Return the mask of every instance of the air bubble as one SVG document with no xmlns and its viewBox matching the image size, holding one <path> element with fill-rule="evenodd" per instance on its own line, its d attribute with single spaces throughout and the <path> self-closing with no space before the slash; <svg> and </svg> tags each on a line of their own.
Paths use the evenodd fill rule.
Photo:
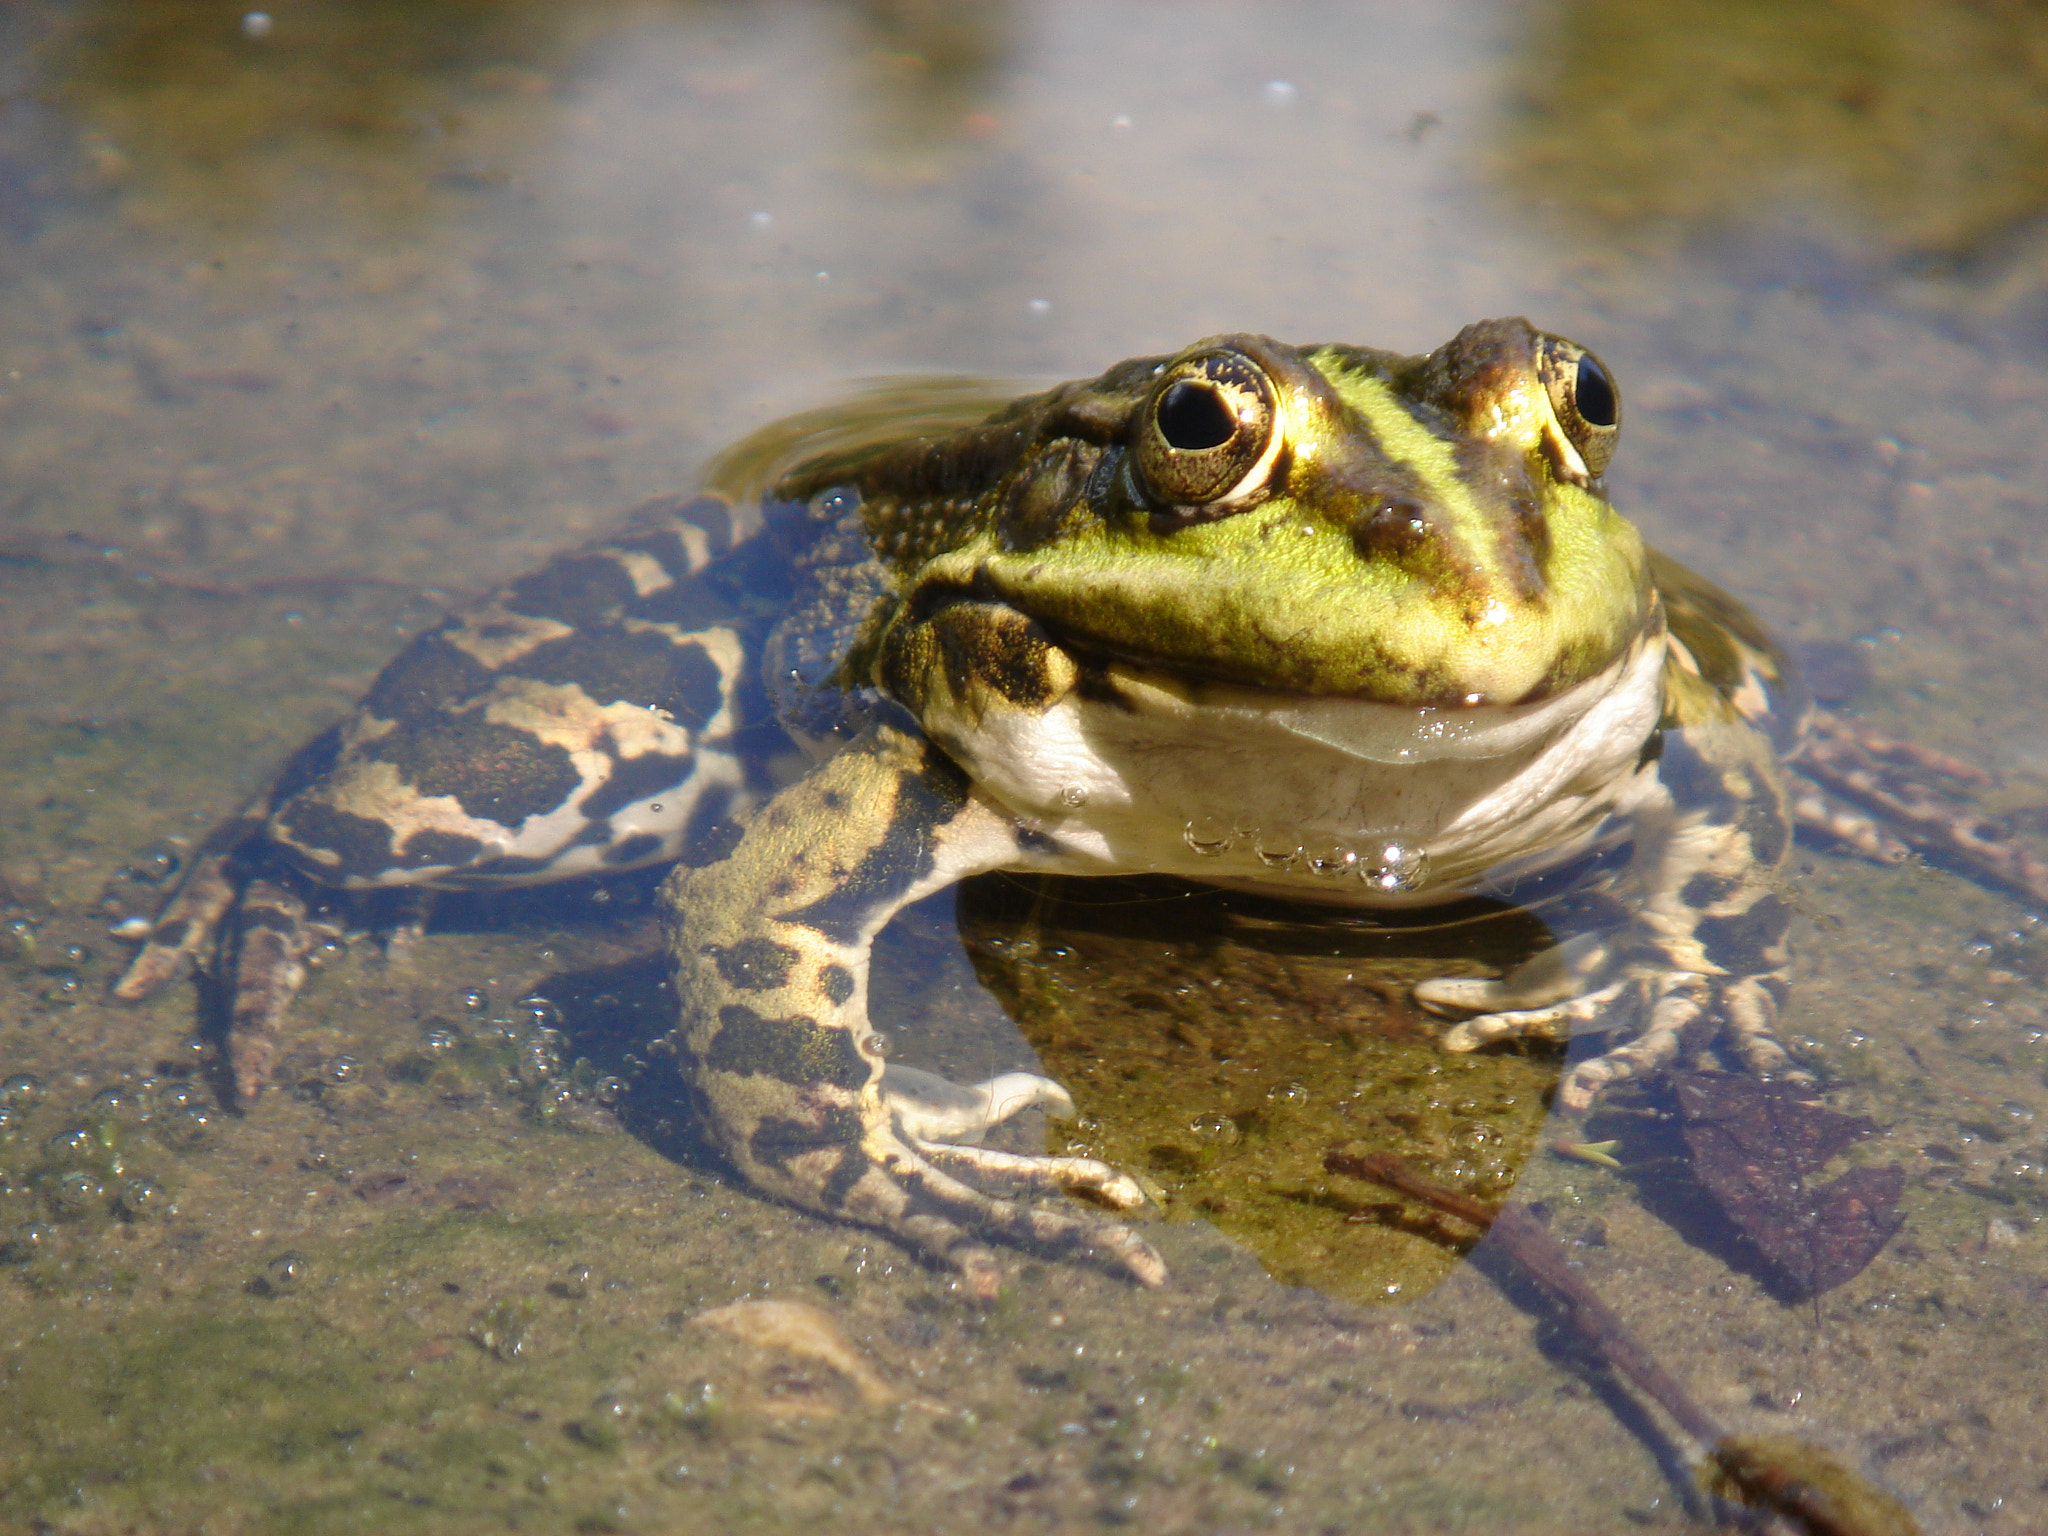
<svg viewBox="0 0 2048 1536">
<path fill-rule="evenodd" d="M 871 1032 L 862 1039 L 861 1044 L 866 1052 L 879 1056 L 886 1056 L 892 1047 L 892 1042 L 889 1036 L 881 1032 Z"/>
<path fill-rule="evenodd" d="M 1190 1131 L 1200 1140 L 1217 1145 L 1233 1145 L 1241 1139 L 1242 1132 L 1236 1122 L 1227 1115 L 1220 1112 L 1211 1112 L 1200 1116 L 1190 1123 Z"/>
<path fill-rule="evenodd" d="M 64 1174 L 50 1186 L 46 1195 L 46 1203 L 53 1218 L 62 1221 L 76 1221 L 88 1215 L 104 1200 L 104 1190 L 100 1180 L 90 1173 L 80 1170 Z"/>
<path fill-rule="evenodd" d="M 165 1213 L 170 1205 L 168 1195 L 163 1186 L 151 1179 L 137 1176 L 126 1180 L 121 1184 L 118 1197 L 120 1210 L 131 1219 L 142 1220 Z"/>
<path fill-rule="evenodd" d="M 45 1143 L 45 1152 L 53 1158 L 62 1159 L 90 1157 L 97 1149 L 97 1144 L 88 1130 L 73 1126 L 59 1131 L 50 1136 Z"/>
<path fill-rule="evenodd" d="M 422 1038 L 422 1046 L 430 1055 L 445 1056 L 453 1054 L 459 1048 L 459 1038 L 454 1031 L 446 1028 L 435 1028 L 427 1031 Z"/>
<path fill-rule="evenodd" d="M 1184 840 L 1194 852 L 1207 856 L 1219 856 L 1229 848 L 1232 839 L 1230 831 L 1218 817 L 1205 816 L 1187 822 L 1184 828 Z"/>
<path fill-rule="evenodd" d="M 600 1105 L 610 1106 L 617 1104 L 625 1095 L 626 1085 L 623 1079 L 614 1075 L 607 1075 L 598 1079 L 592 1089 L 593 1096 Z"/>
<path fill-rule="evenodd" d="M 85 1108 L 94 1116 L 111 1119 L 140 1119 L 146 1117 L 146 1111 L 139 1097 L 132 1091 L 122 1086 L 109 1086 L 96 1093 Z"/>
<path fill-rule="evenodd" d="M 174 1081 L 157 1090 L 156 1103 L 159 1109 L 173 1112 L 187 1110 L 204 1102 L 204 1096 L 189 1083 Z"/>
<path fill-rule="evenodd" d="M 1356 851 L 1340 844 L 1334 844 L 1310 858 L 1309 867 L 1315 874 L 1336 877 L 1349 873 L 1359 865 L 1359 856 Z"/>
<path fill-rule="evenodd" d="M 595 1398 L 592 1404 L 592 1412 L 602 1420 L 615 1425 L 628 1422 L 635 1417 L 635 1408 L 628 1400 L 615 1393 L 604 1393 Z"/>
<path fill-rule="evenodd" d="M 533 1097 L 534 1111 L 544 1118 L 571 1109 L 575 1100 L 575 1092 L 569 1084 L 561 1082 L 546 1083 Z"/>
<path fill-rule="evenodd" d="M 0 1081 L 0 1101 L 26 1109 L 37 1104 L 43 1096 L 44 1086 L 40 1079 L 31 1074 L 19 1073 Z"/>
<path fill-rule="evenodd" d="M 62 947 L 59 952 L 61 958 L 71 965 L 82 966 L 90 965 L 94 958 L 93 951 L 83 944 L 71 943 Z"/>
<path fill-rule="evenodd" d="M 361 1063 L 354 1058 L 344 1054 L 333 1058 L 326 1063 L 321 1074 L 323 1081 L 331 1086 L 341 1086 L 358 1080 L 362 1074 Z"/>
<path fill-rule="evenodd" d="M 288 1251 L 272 1258 L 265 1266 L 264 1278 L 273 1288 L 281 1290 L 295 1286 L 305 1280 L 310 1272 L 309 1262 L 303 1254 L 295 1251 Z"/>
<path fill-rule="evenodd" d="M 1360 877 L 1367 886 L 1386 892 L 1408 892 L 1418 889 L 1426 882 L 1427 856 L 1424 849 L 1389 838 L 1375 842 L 1359 864 Z"/>
<path fill-rule="evenodd" d="M 1262 862 L 1271 868 L 1284 868 L 1292 865 L 1302 858 L 1303 851 L 1299 844 L 1283 836 L 1270 836 L 1260 833 L 1255 843 L 1255 851 Z"/>
<path fill-rule="evenodd" d="M 467 1012 L 479 1014 L 488 1011 L 489 1005 L 488 993 L 479 988 L 466 988 L 457 993 L 457 1003 Z"/>
<path fill-rule="evenodd" d="M 137 874 L 143 879 L 158 884 L 176 874 L 181 866 L 181 860 L 175 852 L 166 848 L 158 848 L 148 853 L 133 866 Z"/>
<path fill-rule="evenodd" d="M 1067 807 L 1080 808 L 1088 804 L 1089 794 L 1085 786 L 1077 784 L 1070 784 L 1063 787 L 1060 792 L 1060 799 Z"/>
</svg>

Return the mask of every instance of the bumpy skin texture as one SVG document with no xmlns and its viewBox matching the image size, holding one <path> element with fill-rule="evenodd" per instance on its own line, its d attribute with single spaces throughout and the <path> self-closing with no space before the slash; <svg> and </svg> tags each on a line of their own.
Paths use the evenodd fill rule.
<svg viewBox="0 0 2048 1536">
<path fill-rule="evenodd" d="M 212 839 L 118 991 L 140 997 L 208 950 L 243 887 L 234 1024 L 239 1091 L 255 1095 L 294 983 L 293 916 L 314 889 L 523 884 L 667 860 L 679 1017 L 653 1045 L 675 1055 L 709 1130 L 750 1183 L 793 1203 L 884 1229 L 993 1291 L 992 1238 L 1058 1254 L 1086 1250 L 1150 1283 L 1164 1268 L 1129 1226 L 1091 1209 L 1008 1199 L 1080 1188 L 1114 1209 L 1143 1203 L 1130 1178 L 1086 1159 L 1028 1157 L 977 1146 L 984 1131 L 1026 1107 L 1068 1108 L 1063 1089 L 1025 1073 L 966 1088 L 884 1060 L 866 1011 L 873 938 L 905 903 L 982 870 L 1160 871 L 1338 905 L 1416 905 L 1490 892 L 1604 849 L 1631 848 L 1608 926 L 1570 939 L 1504 978 L 1434 980 L 1417 996 L 1458 1022 L 1447 1046 L 1606 1029 L 1612 1048 L 1573 1067 L 1562 1097 L 1581 1106 L 1605 1085 L 1722 1046 L 1760 1073 L 1792 1070 L 1774 1035 L 1788 913 L 1774 886 L 1791 834 L 1777 754 L 1797 738 L 1801 705 L 1773 651 L 1741 608 L 1646 550 L 1600 489 L 1620 410 L 1598 361 L 1520 321 L 1491 321 L 1423 357 L 1223 336 L 977 415 L 944 400 L 775 427 L 727 461 L 719 496 L 650 504 L 622 534 L 565 555 L 413 642 L 347 723 L 303 752 L 270 796 Z"/>
</svg>

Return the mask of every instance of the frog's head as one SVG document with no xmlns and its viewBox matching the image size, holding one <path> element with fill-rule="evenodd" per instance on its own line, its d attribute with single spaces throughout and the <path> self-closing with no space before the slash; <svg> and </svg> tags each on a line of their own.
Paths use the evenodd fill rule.
<svg viewBox="0 0 2048 1536">
<path fill-rule="evenodd" d="M 1655 604 L 1638 533 L 1606 503 L 1601 478 L 1618 438 L 1619 396 L 1605 367 L 1582 347 L 1513 319 L 1474 323 L 1437 351 L 1416 358 L 1341 344 L 1293 348 L 1253 334 L 1211 337 L 1168 359 L 1144 358 L 1011 405 L 973 427 L 880 441 L 871 433 L 805 456 L 773 493 L 797 501 L 834 488 L 854 488 L 873 546 L 896 571 L 905 613 L 961 598 L 1010 605 L 1074 647 L 1173 672 L 1295 692 L 1444 707 L 1538 701 L 1601 672 L 1645 629 Z"/>
<path fill-rule="evenodd" d="M 1214 336 L 1167 360 L 1145 359 L 1023 402 L 951 443 L 906 444 L 858 475 L 878 542 L 920 592 L 948 588 L 1010 603 L 1069 643 L 1162 668 L 1279 689 L 1441 707 L 1539 700 L 1601 671 L 1641 632 L 1653 604 L 1640 537 L 1605 501 L 1601 479 L 1618 437 L 1619 397 L 1607 370 L 1585 349 L 1514 319 L 1474 323 L 1437 351 L 1417 358 L 1340 345 L 1292 348 L 1257 335 Z"/>
</svg>

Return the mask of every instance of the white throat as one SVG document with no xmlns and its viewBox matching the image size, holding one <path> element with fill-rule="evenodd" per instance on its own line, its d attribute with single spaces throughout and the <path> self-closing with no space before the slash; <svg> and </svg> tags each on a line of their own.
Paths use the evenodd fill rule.
<svg viewBox="0 0 2048 1536">
<path fill-rule="evenodd" d="M 1641 751 L 1661 715 L 1665 635 L 1659 626 L 1597 675 L 1552 698 L 1530 705 L 1442 709 L 1279 694 L 1122 667 L 1112 673 L 1121 704 L 1069 696 L 1042 713 L 1000 710 L 978 722 L 926 721 L 985 790 L 1082 861 L 1120 871 L 1172 873 L 1216 883 L 1282 889 L 1297 896 L 1373 905 L 1439 902 L 1454 897 L 1498 864 L 1576 853 L 1631 791 Z"/>
</svg>

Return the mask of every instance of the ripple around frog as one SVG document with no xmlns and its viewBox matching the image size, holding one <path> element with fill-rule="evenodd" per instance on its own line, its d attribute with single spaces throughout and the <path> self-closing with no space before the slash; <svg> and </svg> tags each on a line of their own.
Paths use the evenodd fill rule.
<svg viewBox="0 0 2048 1536">
<path fill-rule="evenodd" d="M 960 928 L 977 972 L 1037 1049 L 1047 1071 L 1071 1088 L 1080 1112 L 1056 1150 L 1100 1157 L 1149 1179 L 1169 1220 L 1206 1220 L 1250 1248 L 1274 1277 L 1357 1302 L 1411 1301 L 1450 1274 L 1462 1253 L 1429 1223 L 1390 1219 L 1387 1205 L 1330 1189 L 1320 1163 L 1327 1146 L 1353 1141 L 1402 1155 L 1478 1198 L 1500 1199 L 1533 1149 L 1560 1066 L 1554 1054 L 1444 1055 L 1405 998 L 1410 980 L 1440 970 L 1447 955 L 1499 965 L 1541 942 L 1541 928 L 1523 913 L 1455 931 L 1385 930 L 1239 921 L 1229 897 L 1160 880 L 972 881 L 960 897 Z"/>
</svg>

